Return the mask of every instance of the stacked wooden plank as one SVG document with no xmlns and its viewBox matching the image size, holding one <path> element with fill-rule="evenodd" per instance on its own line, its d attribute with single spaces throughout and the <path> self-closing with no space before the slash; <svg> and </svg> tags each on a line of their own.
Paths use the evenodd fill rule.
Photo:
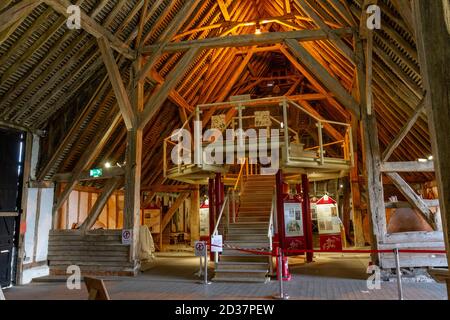
<svg viewBox="0 0 450 320">
<path fill-rule="evenodd" d="M 119 276 L 136 276 L 137 268 L 134 262 L 130 262 L 129 246 L 122 244 L 121 235 L 121 230 L 100 230 L 90 231 L 84 234 L 78 230 L 51 230 L 49 237 L 49 248 L 48 257 L 50 272 L 51 275 L 65 275 L 69 266 L 74 265 L 80 267 L 82 275 Z"/>
</svg>

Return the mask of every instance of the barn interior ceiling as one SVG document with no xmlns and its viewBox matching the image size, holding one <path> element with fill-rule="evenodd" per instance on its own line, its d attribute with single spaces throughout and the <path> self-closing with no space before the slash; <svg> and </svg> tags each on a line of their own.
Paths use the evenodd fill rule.
<svg viewBox="0 0 450 320">
<path fill-rule="evenodd" d="M 52 4 L 75 4 L 115 39 L 114 56 L 126 87 L 130 89 L 137 75 L 133 75 L 133 54 L 144 52 L 144 65 L 155 51 L 162 50 L 160 56 L 146 75 L 145 94 L 147 98 L 166 80 L 185 54 L 176 45 L 207 39 L 210 46 L 200 52 L 162 106 L 154 114 L 144 129 L 142 187 L 164 183 L 162 172 L 162 140 L 180 126 L 197 104 L 227 101 L 231 96 L 249 94 L 255 98 L 287 95 L 302 102 L 302 106 L 311 109 L 329 120 L 352 122 L 352 114 L 315 76 L 306 71 L 301 60 L 282 42 L 269 40 L 249 45 L 239 45 L 245 35 L 259 34 L 263 37 L 283 32 L 325 29 L 340 41 L 320 39 L 303 42 L 305 49 L 351 94 L 355 94 L 357 57 L 353 54 L 358 33 L 364 0 L 297 1 L 237 0 L 174 1 L 170 0 L 98 0 L 28 1 L 27 14 L 16 18 L 0 29 L 0 123 L 44 134 L 38 174 L 40 180 L 50 180 L 56 173 L 71 172 L 90 145 L 96 144 L 96 157 L 90 162 L 93 167 L 107 162 L 123 164 L 125 156 L 127 129 L 120 115 L 119 108 L 96 38 L 84 30 L 67 30 L 66 19 Z M 385 150 L 414 112 L 424 95 L 414 34 L 414 25 L 397 0 L 379 0 L 378 4 L 382 10 L 382 28 L 373 35 L 373 77 L 374 109 L 377 119 L 381 151 Z M 415 125 L 389 159 L 395 161 L 414 161 L 432 154 L 426 114 L 421 112 Z M 404 177 L 411 180 L 433 181 L 434 173 L 415 173 Z M 14 7 L 19 1 L 7 0 L 0 3 L 0 12 Z M 229 47 L 214 46 L 214 41 L 220 43 L 225 38 L 236 43 Z M 300 99 L 304 94 L 317 94 L 316 100 L 307 101 Z M 187 5 L 193 5 L 194 10 L 180 20 Z M 303 124 L 299 116 L 292 125 L 299 130 Z M 324 25 L 316 23 L 312 16 L 318 16 Z"/>
</svg>

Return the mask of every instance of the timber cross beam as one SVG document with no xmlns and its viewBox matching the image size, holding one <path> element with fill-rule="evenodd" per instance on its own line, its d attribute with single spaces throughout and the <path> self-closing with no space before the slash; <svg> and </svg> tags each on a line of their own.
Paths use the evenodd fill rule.
<svg viewBox="0 0 450 320">
<path fill-rule="evenodd" d="M 137 56 L 136 51 L 132 49 L 109 31 L 106 28 L 99 24 L 92 18 L 82 11 L 81 12 L 81 28 L 96 38 L 103 38 L 107 39 L 109 46 L 127 58 L 131 60 L 135 60 Z M 66 10 L 73 4 L 68 0 L 43 0 L 47 5 L 51 7 L 60 14 L 66 17 L 70 17 L 70 13 Z"/>
</svg>

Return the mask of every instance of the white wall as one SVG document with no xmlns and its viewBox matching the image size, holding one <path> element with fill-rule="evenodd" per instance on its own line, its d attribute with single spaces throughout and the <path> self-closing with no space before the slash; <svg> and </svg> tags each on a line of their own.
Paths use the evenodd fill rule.
<svg viewBox="0 0 450 320">
<path fill-rule="evenodd" d="M 49 232 L 52 224 L 52 211 L 54 191 L 53 188 L 44 188 L 40 189 L 34 188 L 29 188 L 28 193 L 26 219 L 26 230 L 24 240 L 25 251 L 24 262 L 24 266 L 37 262 L 47 262 Z M 24 270 L 23 275 L 23 284 L 29 283 L 33 277 L 36 277 L 48 275 L 48 266 L 41 266 Z"/>
</svg>

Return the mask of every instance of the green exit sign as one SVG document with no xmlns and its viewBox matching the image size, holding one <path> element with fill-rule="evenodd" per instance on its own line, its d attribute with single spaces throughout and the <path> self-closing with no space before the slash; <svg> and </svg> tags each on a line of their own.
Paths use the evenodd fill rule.
<svg viewBox="0 0 450 320">
<path fill-rule="evenodd" d="M 97 168 L 95 169 L 91 169 L 90 172 L 90 177 L 92 177 L 97 178 L 102 176 L 103 174 L 103 170 L 101 168 Z"/>
</svg>

